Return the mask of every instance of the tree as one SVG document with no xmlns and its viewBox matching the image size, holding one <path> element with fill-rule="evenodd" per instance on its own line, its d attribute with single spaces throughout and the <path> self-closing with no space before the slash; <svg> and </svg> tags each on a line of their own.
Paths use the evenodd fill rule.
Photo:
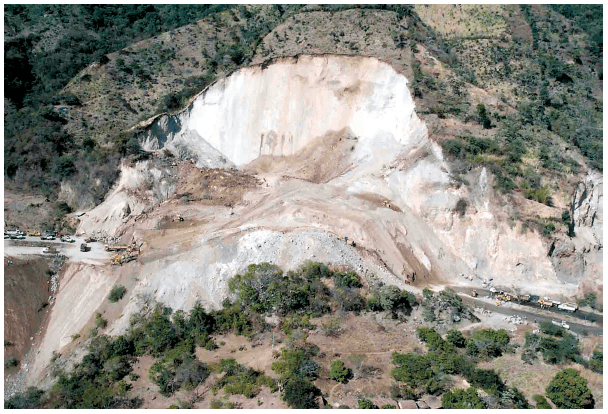
<svg viewBox="0 0 608 414">
<path fill-rule="evenodd" d="M 309 381 L 301 378 L 289 378 L 286 383 L 283 394 L 283 400 L 291 407 L 297 409 L 318 409 L 318 404 L 315 398 L 320 394 L 320 390 Z"/>
<path fill-rule="evenodd" d="M 110 292 L 109 296 L 108 298 L 110 302 L 114 303 L 118 301 L 123 297 L 126 292 L 126 288 L 124 286 L 120 285 L 115 285 Z"/>
<path fill-rule="evenodd" d="M 464 348 L 466 344 L 465 338 L 461 331 L 454 329 L 448 331 L 446 335 L 446 339 L 455 346 L 459 348 Z"/>
<path fill-rule="evenodd" d="M 351 374 L 351 370 L 345 367 L 344 362 L 340 360 L 336 360 L 331 363 L 329 377 L 336 381 L 344 384 L 348 382 L 348 378 L 349 378 Z"/>
<path fill-rule="evenodd" d="M 562 409 L 594 408 L 594 399 L 587 385 L 587 379 L 580 376 L 579 372 L 572 368 L 568 368 L 558 372 L 547 387 L 546 392 L 547 397 L 555 404 L 557 408 Z"/>
<path fill-rule="evenodd" d="M 379 407 L 372 403 L 372 401 L 368 399 L 359 399 L 358 401 L 358 405 L 359 409 L 379 409 L 377 408 Z"/>
<path fill-rule="evenodd" d="M 491 127 L 491 121 L 488 116 L 486 109 L 483 103 L 479 103 L 477 106 L 478 120 L 478 122 L 482 125 L 484 129 L 490 129 Z"/>
<path fill-rule="evenodd" d="M 449 390 L 442 395 L 442 407 L 448 409 L 481 409 L 485 408 L 485 404 L 479 397 L 477 393 L 477 388 L 471 387 L 466 390 L 461 389 Z"/>
<path fill-rule="evenodd" d="M 536 403 L 536 408 L 539 409 L 551 409 L 550 405 L 544 396 L 538 394 L 533 396 L 533 399 Z"/>
</svg>

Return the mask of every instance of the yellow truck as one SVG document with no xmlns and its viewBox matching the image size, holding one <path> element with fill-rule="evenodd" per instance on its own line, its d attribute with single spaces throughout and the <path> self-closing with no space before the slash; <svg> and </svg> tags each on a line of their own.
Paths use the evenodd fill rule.
<svg viewBox="0 0 608 414">
<path fill-rule="evenodd" d="M 118 252 L 119 251 L 126 250 L 130 247 L 127 245 L 110 245 L 106 244 L 104 247 L 104 250 L 107 251 L 114 251 Z"/>
<path fill-rule="evenodd" d="M 34 231 L 36 232 L 29 232 L 27 233 L 29 237 L 30 236 L 41 236 L 41 233 L 38 231 Z"/>
</svg>

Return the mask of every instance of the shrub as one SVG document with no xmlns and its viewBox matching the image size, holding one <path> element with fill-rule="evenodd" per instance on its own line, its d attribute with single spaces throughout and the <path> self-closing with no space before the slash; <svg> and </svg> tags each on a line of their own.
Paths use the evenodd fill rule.
<svg viewBox="0 0 608 414">
<path fill-rule="evenodd" d="M 329 378 L 344 384 L 348 382 L 348 379 L 352 374 L 350 369 L 346 368 L 343 361 L 339 360 L 336 360 L 331 363 Z"/>
<path fill-rule="evenodd" d="M 556 374 L 546 389 L 546 396 L 560 409 L 569 409 L 590 408 L 594 408 L 594 399 L 587 385 L 587 380 L 581 376 L 576 370 L 569 368 L 561 371 Z"/>
<path fill-rule="evenodd" d="M 41 408 L 40 406 L 41 398 L 45 392 L 35 387 L 28 387 L 25 392 L 15 394 L 4 402 L 4 409 L 37 409 Z"/>
<path fill-rule="evenodd" d="M 120 285 L 115 285 L 111 290 L 109 296 L 109 298 L 110 302 L 114 303 L 118 301 L 123 298 L 124 294 L 126 293 L 126 289 L 124 286 Z"/>
<path fill-rule="evenodd" d="M 446 338 L 450 343 L 459 348 L 464 348 L 466 344 L 465 338 L 461 331 L 453 329 L 447 332 L 446 337 Z"/>
<path fill-rule="evenodd" d="M 19 361 L 14 357 L 10 356 L 5 358 L 4 365 L 5 368 L 15 367 L 19 365 Z"/>
<path fill-rule="evenodd" d="M 539 409 L 551 409 L 550 405 L 544 396 L 537 394 L 533 396 L 533 399 L 536 403 L 536 408 Z"/>
<path fill-rule="evenodd" d="M 357 403 L 360 410 L 361 409 L 378 409 L 378 406 L 374 405 L 369 399 L 359 399 Z"/>
<path fill-rule="evenodd" d="M 501 393 L 505 388 L 504 384 L 501 379 L 499 375 L 492 370 L 475 369 L 468 375 L 466 375 L 467 379 L 471 384 L 473 386 L 481 388 L 490 393 L 495 395 Z"/>
<path fill-rule="evenodd" d="M 283 399 L 290 407 L 297 409 L 318 409 L 318 404 L 316 398 L 322 392 L 309 381 L 301 378 L 289 378 L 284 386 Z"/>
<path fill-rule="evenodd" d="M 412 389 L 420 389 L 430 393 L 438 391 L 437 386 L 437 381 L 436 376 L 432 368 L 432 364 L 430 358 L 424 355 L 404 354 L 393 352 L 393 364 L 398 366 L 391 371 L 391 376 L 397 380 L 406 384 Z"/>
<path fill-rule="evenodd" d="M 545 334 L 558 337 L 562 337 L 566 332 L 564 328 L 562 327 L 549 322 L 543 321 L 542 321 L 539 326 L 541 331 Z"/>
<path fill-rule="evenodd" d="M 477 390 L 473 387 L 471 387 L 466 390 L 461 389 L 449 390 L 443 394 L 441 399 L 443 408 L 448 409 L 481 409 L 486 408 L 485 403 L 478 397 Z"/>
<path fill-rule="evenodd" d="M 596 372 L 601 373 L 603 373 L 603 351 L 600 349 L 595 349 L 591 358 L 589 362 L 589 368 Z"/>
<path fill-rule="evenodd" d="M 468 203 L 466 199 L 460 198 L 457 202 L 455 207 L 454 210 L 456 212 L 461 216 L 459 217 L 464 217 L 467 209 Z"/>
<path fill-rule="evenodd" d="M 508 333 L 503 328 L 497 331 L 488 328 L 476 331 L 473 335 L 473 339 L 478 350 L 478 354 L 485 357 L 496 357 L 501 356 L 506 349 L 509 342 Z"/>
<path fill-rule="evenodd" d="M 338 287 L 359 288 L 364 287 L 358 276 L 354 272 L 350 271 L 345 273 L 339 272 L 334 273 L 335 285 Z"/>
<path fill-rule="evenodd" d="M 389 404 L 386 404 L 379 408 L 384 409 L 397 409 L 397 407 L 393 405 Z"/>
<path fill-rule="evenodd" d="M 342 321 L 337 318 L 331 318 L 327 323 L 323 323 L 321 329 L 323 333 L 327 336 L 333 337 L 337 337 L 341 334 L 343 330 L 342 325 Z"/>
</svg>

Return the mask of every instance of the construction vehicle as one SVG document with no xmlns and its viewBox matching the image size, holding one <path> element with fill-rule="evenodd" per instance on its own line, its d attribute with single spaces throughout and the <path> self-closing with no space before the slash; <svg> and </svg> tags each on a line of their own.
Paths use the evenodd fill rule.
<svg viewBox="0 0 608 414">
<path fill-rule="evenodd" d="M 570 312 L 574 312 L 578 309 L 578 305 L 574 303 L 567 302 L 559 305 L 558 304 L 558 309 L 563 310 L 565 310 Z"/>
<path fill-rule="evenodd" d="M 508 293 L 502 293 L 498 295 L 497 294 L 496 298 L 503 301 L 513 301 L 511 300 L 515 297 L 514 296 Z"/>
<path fill-rule="evenodd" d="M 538 300 L 539 306 L 544 309 L 545 308 L 550 308 L 553 306 L 553 302 L 547 300 L 543 298 L 542 298 Z"/>
<path fill-rule="evenodd" d="M 91 237 L 86 237 L 84 240 L 85 243 L 97 242 L 95 241 L 97 240 Z"/>
<path fill-rule="evenodd" d="M 176 215 L 174 216 L 172 221 L 175 222 L 179 222 L 184 221 L 183 217 L 180 215 Z"/>
<path fill-rule="evenodd" d="M 111 263 L 114 265 L 121 265 L 129 262 L 136 259 L 137 257 L 138 256 L 129 252 L 127 253 L 120 253 L 115 255 L 111 257 Z"/>
<path fill-rule="evenodd" d="M 33 232 L 28 232 L 27 235 L 29 236 L 36 237 L 41 236 L 41 233 L 37 231 Z"/>
<path fill-rule="evenodd" d="M 86 252 L 90 250 L 90 248 L 86 243 L 82 243 L 80 246 L 80 251 L 82 252 Z"/>
<path fill-rule="evenodd" d="M 521 301 L 529 302 L 531 297 L 529 294 L 523 294 L 525 295 L 520 295 L 519 298 Z"/>
<path fill-rule="evenodd" d="M 110 245 L 106 244 L 104 247 L 104 250 L 107 251 L 117 251 L 115 252 L 126 250 L 130 247 L 127 245 Z"/>
<path fill-rule="evenodd" d="M 471 294 L 472 297 L 476 297 L 478 296 L 478 292 L 475 290 L 473 290 Z"/>
</svg>

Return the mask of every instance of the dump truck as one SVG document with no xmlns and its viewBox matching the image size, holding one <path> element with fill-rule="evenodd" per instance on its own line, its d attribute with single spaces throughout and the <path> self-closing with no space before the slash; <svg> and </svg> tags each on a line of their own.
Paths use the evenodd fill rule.
<svg viewBox="0 0 608 414">
<path fill-rule="evenodd" d="M 86 243 L 82 243 L 80 246 L 80 251 L 82 252 L 86 252 L 90 250 L 90 248 Z"/>
<path fill-rule="evenodd" d="M 107 251 L 119 251 L 126 250 L 130 247 L 127 245 L 110 245 L 107 244 L 104 246 L 104 250 Z"/>
<path fill-rule="evenodd" d="M 127 263 L 137 258 L 137 256 L 130 253 L 120 253 L 111 257 L 111 263 L 114 265 L 122 265 L 123 263 Z"/>
<path fill-rule="evenodd" d="M 542 298 L 538 300 L 539 306 L 544 309 L 545 308 L 550 308 L 553 306 L 553 302 L 546 300 Z"/>
<path fill-rule="evenodd" d="M 27 235 L 33 237 L 37 237 L 41 236 L 41 233 L 38 231 L 34 231 L 36 232 L 28 232 Z"/>
<path fill-rule="evenodd" d="M 570 312 L 574 312 L 578 309 L 578 305 L 574 303 L 567 302 L 559 305 L 558 304 L 558 309 L 563 310 L 565 310 Z"/>
<path fill-rule="evenodd" d="M 529 302 L 531 297 L 529 294 L 526 294 L 519 296 L 519 298 L 522 302 L 523 301 Z"/>
</svg>

